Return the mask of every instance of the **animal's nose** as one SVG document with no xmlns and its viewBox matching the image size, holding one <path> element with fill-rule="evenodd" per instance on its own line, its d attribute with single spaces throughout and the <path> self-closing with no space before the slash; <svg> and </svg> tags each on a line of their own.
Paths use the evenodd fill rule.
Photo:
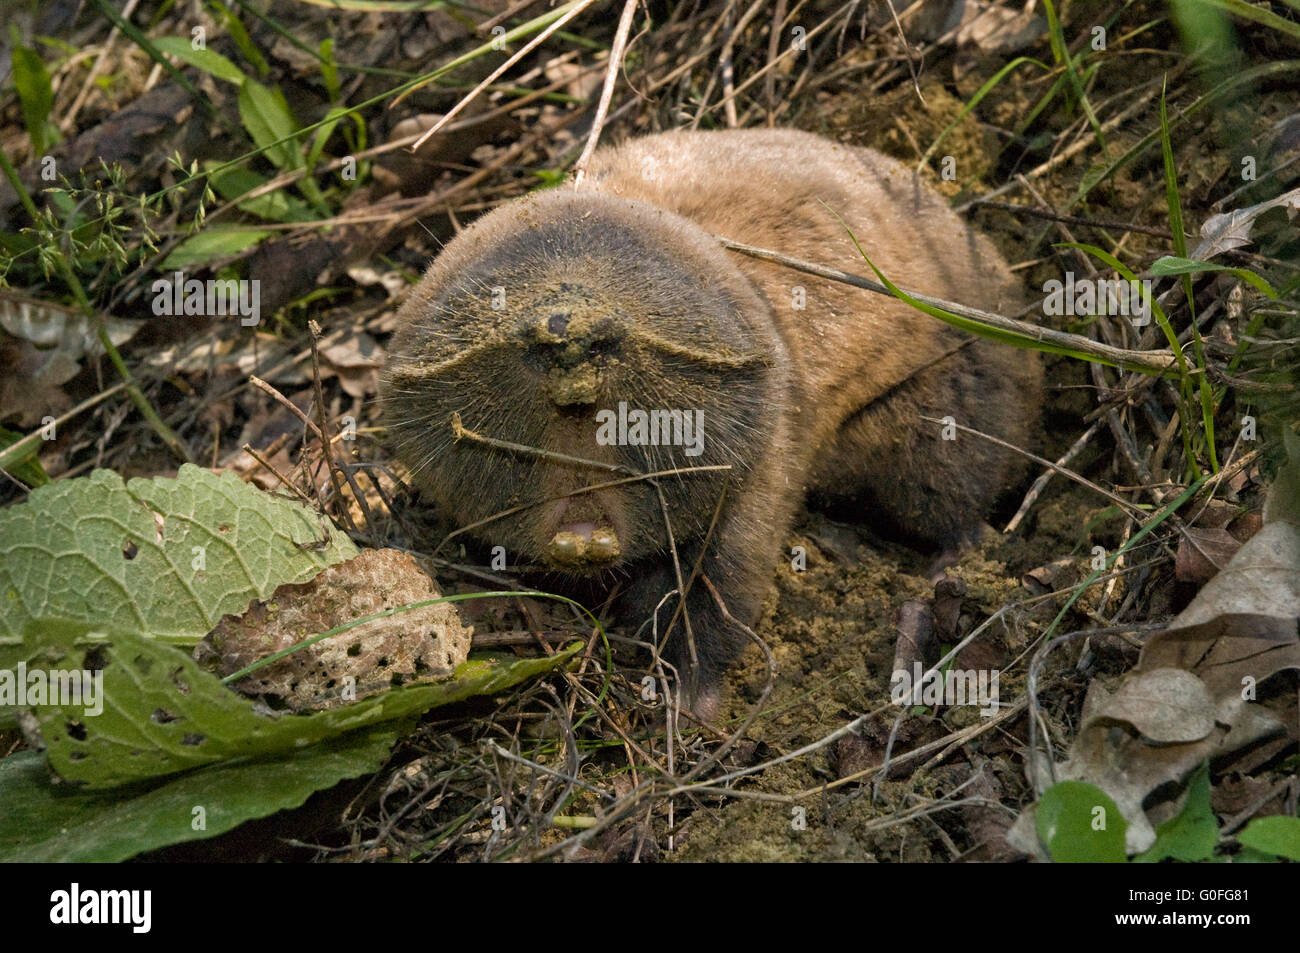
<svg viewBox="0 0 1300 953">
<path fill-rule="evenodd" d="M 547 374 L 547 392 L 557 406 L 591 405 L 598 401 L 601 383 L 608 357 L 618 351 L 622 338 L 620 324 L 614 316 L 586 308 L 560 308 L 548 308 L 524 318 L 518 328 L 519 339 L 527 349 L 537 368 Z"/>
<path fill-rule="evenodd" d="M 569 369 L 612 353 L 616 349 L 621 337 L 618 324 L 613 317 L 606 315 L 590 315 L 568 310 L 550 310 L 544 313 L 524 319 L 519 328 L 519 336 L 526 345 L 549 366 Z"/>
</svg>

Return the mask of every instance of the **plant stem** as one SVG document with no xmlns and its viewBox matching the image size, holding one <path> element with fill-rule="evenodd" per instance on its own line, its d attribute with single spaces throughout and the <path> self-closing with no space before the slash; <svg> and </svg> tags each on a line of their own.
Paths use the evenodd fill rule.
<svg viewBox="0 0 1300 953">
<path fill-rule="evenodd" d="M 160 417 L 140 388 L 110 337 L 104 324 L 103 317 L 92 305 L 63 250 L 55 247 L 54 252 L 60 271 L 82 310 L 94 324 L 101 343 L 125 384 L 128 394 L 138 410 L 163 442 L 182 462 L 193 462 L 190 454 L 182 441 Z M 33 200 L 7 156 L 0 152 L 0 167 L 17 194 L 24 208 L 32 219 L 34 227 L 39 228 L 39 213 Z"/>
</svg>

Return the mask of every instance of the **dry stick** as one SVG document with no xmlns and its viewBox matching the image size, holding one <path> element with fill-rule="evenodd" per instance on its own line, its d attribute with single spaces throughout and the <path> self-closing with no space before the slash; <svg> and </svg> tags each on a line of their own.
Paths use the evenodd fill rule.
<svg viewBox="0 0 1300 953">
<path fill-rule="evenodd" d="M 1215 474 L 1206 481 L 1193 499 L 1193 503 L 1198 501 L 1202 496 L 1211 492 L 1220 483 L 1254 463 L 1261 455 L 1261 450 L 1254 450 L 1244 455 L 1238 460 L 1222 468 L 1219 473 Z"/>
<path fill-rule="evenodd" d="M 584 148 L 575 165 L 575 175 L 573 185 L 576 190 L 581 184 L 586 173 L 586 167 L 595 148 L 606 119 L 619 71 L 622 66 L 634 15 L 638 0 L 626 0 L 611 50 L 606 74 L 591 132 Z"/>
<path fill-rule="evenodd" d="M 348 512 L 333 455 L 333 445 L 329 435 L 328 422 L 320 374 L 318 347 L 320 328 L 317 322 L 312 318 L 309 322 L 310 345 L 312 358 L 312 369 L 314 402 L 316 406 L 317 422 L 316 431 L 321 441 L 322 453 L 335 499 L 349 526 L 354 533 L 357 529 Z"/>
<path fill-rule="evenodd" d="M 919 79 L 913 59 L 912 52 L 897 13 L 894 8 L 894 4 L 890 1 L 887 5 L 903 47 L 915 92 L 922 106 L 927 106 L 919 86 Z"/>
<path fill-rule="evenodd" d="M 929 754 L 938 749 L 948 750 L 964 744 L 988 730 L 1006 721 L 1014 719 L 1027 707 L 1027 700 L 1022 697 L 991 718 L 987 719 L 900 755 L 879 765 L 866 768 L 823 785 L 796 793 L 794 797 L 800 799 L 813 796 L 863 779 L 870 775 Z"/>
<path fill-rule="evenodd" d="M 739 0 L 727 0 L 726 4 L 716 17 L 717 22 L 723 26 L 722 47 L 719 53 L 719 57 L 709 74 L 708 82 L 705 86 L 703 93 L 698 96 L 698 106 L 695 111 L 689 128 L 693 129 L 698 128 L 721 71 L 727 43 L 732 34 L 733 15 L 734 9 Z M 751 5 L 752 10 L 763 0 L 758 0 L 755 4 Z"/>
<path fill-rule="evenodd" d="M 463 426 L 459 412 L 453 412 L 451 416 L 451 425 L 455 441 L 467 439 L 484 445 L 517 453 L 521 453 L 556 462 L 583 465 L 614 472 L 620 472 L 641 476 L 638 472 L 625 465 L 602 462 L 532 447 L 482 435 Z"/>
<path fill-rule="evenodd" d="M 577 109 L 562 119 L 551 129 L 543 128 L 531 136 L 523 138 L 496 157 L 489 163 L 444 191 L 427 197 L 415 208 L 394 218 L 393 229 L 405 226 L 415 221 L 426 212 L 438 211 L 448 204 L 451 197 L 469 189 L 514 160 L 538 142 L 568 127 L 584 115 L 585 110 Z"/>
<path fill-rule="evenodd" d="M 764 0 L 757 0 L 741 17 L 735 25 L 728 28 L 720 55 L 718 66 L 722 81 L 726 122 L 729 128 L 737 128 L 739 124 L 735 103 L 734 60 L 735 43 L 737 36 L 741 34 L 751 21 L 765 6 Z M 698 124 L 699 114 L 696 119 Z"/>
<path fill-rule="evenodd" d="M 601 489 L 668 476 L 684 475 L 697 472 L 730 471 L 732 465 L 711 465 L 683 468 L 676 468 L 648 473 L 637 473 L 626 466 L 570 456 L 484 436 L 460 425 L 459 414 L 453 414 L 453 429 L 458 439 L 463 437 L 488 446 L 562 462 L 589 466 L 610 471 L 633 473 L 629 477 L 588 486 L 536 503 L 525 504 L 507 509 L 481 520 L 458 529 L 446 535 L 433 552 L 437 552 L 454 537 L 500 519 L 528 509 L 534 506 L 596 491 Z"/>
<path fill-rule="evenodd" d="M 1004 606 L 982 623 L 955 646 L 918 679 L 912 690 L 912 704 L 916 704 L 924 684 L 937 674 L 943 671 L 944 666 L 994 622 L 1002 618 L 1010 607 Z M 887 777 L 891 761 L 891 755 L 896 736 L 902 722 L 908 713 L 907 700 L 899 704 L 899 710 L 887 741 L 884 757 L 872 789 L 872 801 L 878 800 L 879 786 Z"/>
<path fill-rule="evenodd" d="M 319 427 L 299 408 L 272 385 L 255 375 L 249 375 L 249 383 L 270 396 L 285 407 L 299 419 L 307 429 L 315 433 L 323 445 L 328 442 Z M 306 457 L 305 452 L 300 461 L 300 467 L 304 478 L 313 488 L 316 494 L 318 503 L 322 512 L 327 512 L 327 508 L 315 479 L 312 479 L 306 468 Z"/>
<path fill-rule="evenodd" d="M 732 469 L 731 465 L 708 465 L 698 467 L 671 469 L 642 474 L 583 487 L 570 492 L 534 503 L 520 505 L 500 512 L 447 534 L 433 551 L 435 553 L 452 538 L 480 527 L 539 505 L 608 488 L 666 476 L 679 476 L 696 472 L 725 471 Z M 547 452 L 528 448 L 520 448 L 546 456 Z M 489 442 L 492 438 L 480 438 L 485 442 Z M 595 461 L 579 460 L 582 464 Z"/>
<path fill-rule="evenodd" d="M 1043 195 L 1022 174 L 1016 177 L 1025 189 L 1040 203 L 1043 209 L 1033 209 L 1027 206 L 1022 207 L 1032 213 L 1042 215 L 1057 223 L 1058 228 L 1062 231 L 1067 241 L 1075 243 L 1076 239 L 1070 231 L 1067 223 L 1063 222 Z M 1045 471 L 1038 477 L 1016 513 L 1003 532 L 1010 532 L 1017 526 L 1032 504 L 1049 482 L 1054 471 L 1049 469 Z M 1094 422 L 1058 462 L 1058 466 L 1064 466 L 1076 455 L 1096 432 L 1099 425 Z M 1090 258 L 1075 250 L 1088 271 L 1094 278 L 1097 272 Z M 1099 377 L 1100 365 L 1090 365 L 1094 378 Z"/>
<path fill-rule="evenodd" d="M 609 792 L 594 786 L 582 780 L 575 775 L 567 775 L 554 769 L 510 752 L 494 742 L 488 742 L 495 754 L 506 759 L 529 767 L 539 772 L 564 780 L 570 784 L 580 786 L 603 798 L 609 798 L 613 796 Z"/>
<path fill-rule="evenodd" d="M 1278 782 L 1263 794 L 1256 798 L 1242 811 L 1225 820 L 1224 826 L 1220 829 L 1220 835 L 1229 835 L 1234 833 L 1248 821 L 1253 818 L 1257 811 L 1270 801 L 1285 794 L 1295 781 L 1294 775 Z M 1288 812 L 1284 810 L 1284 814 L 1294 816 L 1294 812 Z"/>
<path fill-rule="evenodd" d="M 698 555 L 675 611 L 669 622 L 662 639 L 656 635 L 656 644 L 660 649 L 666 642 L 679 618 L 685 611 L 685 601 L 701 572 L 703 561 L 717 525 L 729 488 L 729 474 L 727 474 L 714 509 L 709 526 L 703 538 Z"/>
<path fill-rule="evenodd" d="M 311 506 L 311 499 L 295 484 L 280 472 L 258 451 L 246 442 L 242 447 L 243 451 L 248 453 L 264 468 L 274 475 L 280 483 L 299 497 L 306 505 Z"/>
<path fill-rule="evenodd" d="M 904 289 L 899 289 L 922 303 L 945 310 L 997 330 L 1012 332 L 1045 343 L 1081 352 L 1120 366 L 1149 373 L 1160 374 L 1172 368 L 1176 362 L 1174 356 L 1167 350 L 1135 351 L 1106 345 L 1083 336 L 1059 331 Z M 773 251 L 737 242 L 714 234 L 715 239 L 725 248 L 762 260 L 785 266 L 798 271 L 894 297 L 883 284 L 857 275 L 802 260 Z"/>
<path fill-rule="evenodd" d="M 706 756 L 682 779 L 682 783 L 689 783 L 711 766 L 720 763 L 721 759 L 745 734 L 761 712 L 774 686 L 777 673 L 775 659 L 768 645 L 747 625 L 732 616 L 717 590 L 707 575 L 701 574 L 700 579 L 713 598 L 723 619 L 739 628 L 763 651 L 768 667 L 768 677 L 758 700 L 752 707 L 746 719 L 734 733 L 717 749 Z"/>
<path fill-rule="evenodd" d="M 1027 493 L 1017 511 L 1004 528 L 1003 533 L 1012 533 L 1017 529 L 1020 523 L 1041 494 L 1053 475 L 1057 470 L 1048 468 L 1038 477 Z M 1087 429 L 1056 462 L 1055 467 L 1064 468 L 1079 454 L 1100 427 L 1101 421 L 1097 420 Z"/>
<path fill-rule="evenodd" d="M 697 42 L 698 51 L 684 62 L 660 79 L 653 82 L 645 91 L 646 96 L 671 82 L 697 65 L 708 56 L 716 34 L 722 28 L 724 21 L 722 17 L 717 17 L 703 38 Z"/>
<path fill-rule="evenodd" d="M 411 149 L 412 152 L 418 151 L 426 141 L 438 132 L 484 90 L 522 58 L 546 40 L 554 33 L 593 4 L 596 0 L 582 0 L 573 9 L 561 16 L 534 37 L 465 96 L 415 142 Z"/>
<path fill-rule="evenodd" d="M 792 44 L 775 59 L 757 71 L 719 102 L 701 109 L 700 114 L 716 110 L 720 106 L 726 106 L 760 79 L 765 77 L 783 60 L 799 52 Z M 804 38 L 805 44 L 834 23 L 841 12 L 855 6 L 852 0 L 807 33 Z M 796 84 L 795 90 L 798 90 L 808 73 L 807 70 Z"/>
<path fill-rule="evenodd" d="M 1061 223 L 1126 232 L 1135 232 L 1171 240 L 1173 236 L 1169 230 L 1133 223 L 1083 217 L 1061 213 L 1051 209 L 1039 209 L 1022 204 L 1002 202 L 989 199 L 978 199 L 968 204 L 982 207 L 1001 210 Z"/>
<path fill-rule="evenodd" d="M 475 27 L 475 32 L 481 34 L 490 32 L 492 28 L 517 15 L 538 0 L 518 0 L 516 2 L 500 13 Z"/>
<path fill-rule="evenodd" d="M 1038 767 L 1039 754 L 1037 741 L 1038 725 L 1042 718 L 1037 699 L 1037 686 L 1039 673 L 1045 663 L 1048 654 L 1057 647 L 1075 639 L 1094 635 L 1109 634 L 1113 631 L 1132 631 L 1134 626 L 1126 626 L 1115 629 L 1097 629 L 1077 630 L 1057 636 L 1040 646 L 1031 661 L 1026 684 L 1026 692 L 1030 707 L 1029 730 L 1029 781 L 1040 798 L 1044 789 L 1039 782 L 1048 779 L 1053 783 L 1057 780 L 1055 759 L 1052 749 L 1050 736 L 1044 723 L 1044 738 L 1047 748 L 1047 773 L 1045 778 Z"/>
<path fill-rule="evenodd" d="M 879 771 L 882 765 L 875 765 L 830 782 L 787 795 L 779 795 L 745 791 L 723 786 L 719 782 L 767 768 L 814 751 L 843 736 L 848 728 L 853 730 L 868 719 L 893 707 L 890 703 L 864 715 L 814 744 L 749 769 L 738 771 L 719 779 L 712 779 L 709 783 L 690 786 L 681 790 L 699 794 L 712 794 L 740 799 L 762 800 L 788 804 L 804 799 L 823 795 L 833 789 L 857 782 Z M 928 755 L 937 750 L 964 744 L 981 734 L 1019 715 L 1027 707 L 1027 701 L 1022 698 L 1002 710 L 995 716 L 904 753 L 892 759 L 892 766 L 897 766 Z"/>
<path fill-rule="evenodd" d="M 683 609 L 682 616 L 687 638 L 687 646 L 691 664 L 691 674 L 692 678 L 691 691 L 694 696 L 698 685 L 698 653 L 689 614 L 685 609 L 685 588 L 680 565 L 680 561 L 665 497 L 657 481 L 650 480 L 650 484 L 655 488 L 664 521 L 677 590 L 682 594 L 678 604 Z M 660 651 L 657 645 L 656 654 Z"/>
<path fill-rule="evenodd" d="M 322 452 L 329 469 L 331 482 L 339 508 L 344 520 L 353 531 L 357 531 L 338 479 L 340 472 L 347 482 L 364 517 L 372 545 L 378 547 L 378 541 L 373 519 L 366 500 L 350 471 L 340 466 L 335 459 L 333 441 L 329 436 L 329 428 L 321 380 L 318 348 L 321 335 L 320 325 L 313 319 L 307 322 L 311 339 L 312 363 L 314 390 L 321 433 L 325 436 Z"/>
<path fill-rule="evenodd" d="M 119 23 L 113 22 L 109 35 L 78 93 L 59 126 L 65 134 L 73 128 L 77 114 L 88 97 L 96 78 L 100 73 L 107 57 L 112 50 L 120 34 Z M 121 13 L 122 20 L 130 21 L 139 0 L 128 0 Z"/>
</svg>

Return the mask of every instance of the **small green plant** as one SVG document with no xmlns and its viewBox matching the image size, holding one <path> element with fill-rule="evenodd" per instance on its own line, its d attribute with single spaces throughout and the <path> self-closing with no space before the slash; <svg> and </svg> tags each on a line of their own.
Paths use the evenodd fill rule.
<svg viewBox="0 0 1300 953">
<path fill-rule="evenodd" d="M 1128 825 L 1111 798 L 1094 785 L 1079 781 L 1064 781 L 1047 788 L 1037 806 L 1035 819 L 1038 837 L 1055 862 L 1155 863 L 1166 860 L 1185 862 L 1274 862 L 1279 859 L 1300 860 L 1300 817 L 1276 816 L 1253 819 L 1237 837 L 1242 849 L 1232 854 L 1227 843 L 1221 841 L 1219 826 L 1212 809 L 1208 761 L 1199 767 L 1188 782 L 1186 798 L 1179 813 L 1157 827 L 1155 842 L 1144 852 L 1129 858 L 1124 845 Z"/>
</svg>

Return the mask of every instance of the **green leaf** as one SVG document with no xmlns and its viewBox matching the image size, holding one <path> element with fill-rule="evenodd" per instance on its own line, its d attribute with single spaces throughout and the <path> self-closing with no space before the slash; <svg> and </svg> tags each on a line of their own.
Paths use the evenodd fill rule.
<svg viewBox="0 0 1300 953">
<path fill-rule="evenodd" d="M 280 91 L 271 89 L 249 78 L 239 87 L 238 104 L 241 121 L 256 145 L 274 165 L 285 170 L 301 168 L 303 161 L 298 142 L 291 138 L 298 130 L 298 125 Z"/>
<path fill-rule="evenodd" d="M 169 253 L 163 263 L 163 268 L 185 268 L 206 265 L 216 260 L 240 254 L 272 234 L 269 230 L 250 228 L 232 228 L 226 229 L 210 228 L 197 233 L 184 241 Z"/>
<path fill-rule="evenodd" d="M 243 211 L 273 221 L 311 221 L 316 217 L 312 210 L 304 203 L 282 188 L 253 198 L 237 201 L 237 207 Z M 268 180 L 252 170 L 236 166 L 218 166 L 210 162 L 206 168 L 212 171 L 208 180 L 219 195 L 227 201 L 235 201 L 248 192 L 265 184 Z"/>
<path fill-rule="evenodd" d="M 194 49 L 187 38 L 176 36 L 153 38 L 153 43 L 160 51 L 175 56 L 190 65 L 200 69 L 216 78 L 232 83 L 237 86 L 243 85 L 247 77 L 235 64 L 222 54 L 206 49 Z"/>
<path fill-rule="evenodd" d="M 15 37 L 12 53 L 13 80 L 20 99 L 25 126 L 31 139 L 33 154 L 38 157 L 44 154 L 50 142 L 50 128 L 48 120 L 53 104 L 53 95 L 51 79 L 40 56 L 32 49 L 19 45 Z"/>
<path fill-rule="evenodd" d="M 1125 839 L 1127 823 L 1110 797 L 1094 785 L 1079 781 L 1065 781 L 1054 785 L 1045 792 L 1036 809 L 1036 827 L 1039 835 L 1055 862 L 1103 862 L 1122 863 L 1126 861 Z"/>
<path fill-rule="evenodd" d="M 15 477 L 30 487 L 37 487 L 49 483 L 49 478 L 39 461 L 34 450 L 21 460 L 7 467 L 8 471 Z M 0 426 L 0 450 L 10 447 L 22 440 L 24 435 L 16 433 Z"/>
<path fill-rule="evenodd" d="M 101 688 L 79 698 L 65 697 L 32 706 L 52 769 L 62 778 L 95 789 L 135 783 L 216 763 L 248 757 L 264 758 L 285 754 L 364 727 L 402 719 L 476 695 L 491 694 L 566 662 L 582 646 L 580 641 L 550 657 L 499 661 L 494 658 L 467 660 L 444 680 L 416 683 L 366 697 L 341 707 L 302 715 L 273 713 L 225 687 L 217 676 L 202 669 L 187 653 L 134 632 L 107 632 L 92 623 L 36 619 L 25 633 L 29 666 L 62 672 L 94 671 Z"/>
<path fill-rule="evenodd" d="M 346 779 L 372 773 L 384 765 L 399 731 L 394 726 L 372 727 L 311 748 L 292 752 L 275 762 L 243 761 L 218 765 L 173 778 L 150 788 L 131 791 L 89 792 L 52 784 L 41 754 L 24 750 L 0 761 L 0 862 L 115 862 L 168 845 L 214 837 L 250 820 L 302 805 L 311 794 Z M 195 830 L 196 808 L 202 808 L 203 826 Z"/>
<path fill-rule="evenodd" d="M 0 668 L 31 620 L 41 618 L 77 619 L 109 630 L 136 631 L 173 643 L 193 644 L 211 630 L 224 614 L 243 612 L 253 598 L 267 599 L 281 584 L 307 581 L 328 566 L 354 557 L 358 551 L 349 538 L 297 502 L 258 490 L 229 472 L 219 475 L 186 463 L 175 478 L 133 479 L 126 483 L 113 471 L 97 470 L 88 477 L 58 480 L 33 491 L 23 503 L 0 510 Z"/>
<path fill-rule="evenodd" d="M 1208 763 L 1203 763 L 1189 782 L 1187 798 L 1179 814 L 1159 826 L 1155 843 L 1145 852 L 1134 858 L 1134 862 L 1153 863 L 1168 858 L 1186 862 L 1197 862 L 1209 859 L 1212 855 L 1218 840 L 1218 824 L 1210 805 L 1210 787 Z"/>
<path fill-rule="evenodd" d="M 1239 842 L 1246 847 L 1265 853 L 1278 856 L 1295 861 L 1300 861 L 1300 818 L 1288 816 L 1272 816 L 1253 819 L 1238 835 Z"/>
<path fill-rule="evenodd" d="M 328 97 L 331 102 L 337 101 L 340 93 L 340 84 L 338 70 L 333 50 L 334 43 L 332 38 L 325 38 L 321 43 L 319 47 L 322 77 L 326 87 Z"/>
<path fill-rule="evenodd" d="M 1154 277 L 1191 274 L 1214 271 L 1226 271 L 1250 284 L 1270 299 L 1276 299 L 1278 294 L 1267 281 L 1255 272 L 1245 268 L 1227 266 L 1175 256 L 1164 256 L 1154 261 L 1151 270 Z"/>
</svg>

